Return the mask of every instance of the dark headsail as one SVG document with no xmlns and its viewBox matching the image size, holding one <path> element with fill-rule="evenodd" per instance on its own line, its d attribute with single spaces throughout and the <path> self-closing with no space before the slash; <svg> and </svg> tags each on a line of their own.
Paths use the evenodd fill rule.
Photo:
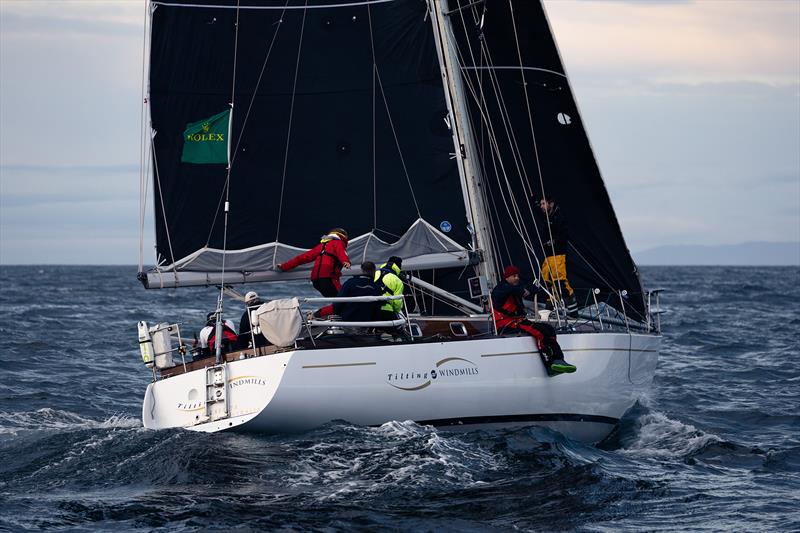
<svg viewBox="0 0 800 533">
<path fill-rule="evenodd" d="M 513 263 L 534 274 L 538 272 L 544 255 L 543 246 L 550 238 L 547 222 L 538 206 L 543 195 L 555 198 L 568 224 L 569 244 L 567 254 L 568 276 L 580 302 L 591 303 L 590 289 L 598 288 L 613 306 L 620 307 L 619 293 L 625 291 L 629 309 L 644 317 L 644 301 L 637 271 L 625 243 L 597 165 L 542 6 L 537 0 L 489 0 L 477 3 L 467 0 L 449 0 L 450 17 L 465 87 L 466 97 L 486 192 L 496 261 L 500 265 Z"/>
<path fill-rule="evenodd" d="M 392 244 L 405 234 L 402 251 L 407 256 L 461 252 L 470 241 L 460 179 L 455 162 L 440 71 L 425 0 L 343 2 L 288 0 L 169 0 L 153 3 L 149 97 L 154 137 L 155 194 L 157 251 L 164 265 L 201 274 L 219 272 L 221 254 L 196 252 L 223 248 L 223 210 L 227 172 L 225 164 L 182 163 L 186 126 L 229 109 L 234 91 L 231 133 L 230 209 L 226 250 L 241 251 L 229 256 L 226 268 L 243 273 L 268 268 L 296 251 L 283 246 L 240 252 L 269 243 L 309 248 L 331 227 L 345 227 L 352 237 L 369 234 L 366 257 L 385 260 L 379 239 Z M 419 218 L 427 222 L 408 233 Z M 375 243 L 381 251 L 368 252 Z"/>
</svg>

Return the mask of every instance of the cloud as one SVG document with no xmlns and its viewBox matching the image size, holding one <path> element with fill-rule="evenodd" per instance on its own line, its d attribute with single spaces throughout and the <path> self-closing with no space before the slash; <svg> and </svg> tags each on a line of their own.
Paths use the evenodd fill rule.
<svg viewBox="0 0 800 533">
<path fill-rule="evenodd" d="M 633 250 L 678 243 L 718 244 L 755 240 L 800 240 L 800 69 L 800 1 L 719 1 L 545 0 L 545 5 L 602 172 L 628 243 Z M 139 249 L 139 162 L 144 2 L 48 1 L 0 2 L 0 262 L 31 263 L 136 263 Z M 146 217 L 146 256 L 152 256 L 152 214 Z"/>
<path fill-rule="evenodd" d="M 141 36 L 145 11 L 143 7 L 144 2 L 120 1 L 113 2 L 49 0 L 38 0 L 34 2 L 3 2 L 0 6 L 2 17 L 2 29 L 6 37 L 65 38 L 99 36 L 110 38 L 136 35 Z"/>
<path fill-rule="evenodd" d="M 568 70 L 580 69 L 602 74 L 627 77 L 624 73 L 646 76 L 649 80 L 694 83 L 708 81 L 739 81 L 746 80 L 770 83 L 794 83 L 800 75 L 800 48 L 797 43 L 800 30 L 800 3 L 780 0 L 746 1 L 738 0 L 691 2 L 624 2 L 546 0 L 545 5 Z"/>
<path fill-rule="evenodd" d="M 3 133 L 0 137 L 0 160 L 4 165 L 37 162 L 78 165 L 90 161 L 97 164 L 133 163 L 138 160 L 141 100 L 142 28 L 143 12 L 140 4 L 138 19 L 125 13 L 133 6 L 127 3 L 75 2 L 0 2 L 0 114 Z"/>
</svg>

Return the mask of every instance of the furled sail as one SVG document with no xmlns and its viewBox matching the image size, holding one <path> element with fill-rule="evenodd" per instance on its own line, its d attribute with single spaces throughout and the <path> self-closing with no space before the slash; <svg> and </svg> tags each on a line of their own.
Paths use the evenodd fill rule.
<svg viewBox="0 0 800 533">
<path fill-rule="evenodd" d="M 149 101 L 153 138 L 153 174 L 158 267 L 140 278 L 150 287 L 220 283 L 225 257 L 225 283 L 271 279 L 273 266 L 300 250 L 313 247 L 330 228 L 343 227 L 351 234 L 350 256 L 355 264 L 363 260 L 383 261 L 390 255 L 401 255 L 412 268 L 467 265 L 471 241 L 449 124 L 441 74 L 425 0 L 350 0 L 346 2 L 323 0 L 153 0 L 149 69 Z M 225 111 L 229 111 L 228 132 L 219 126 Z"/>
<path fill-rule="evenodd" d="M 542 5 L 539 1 L 521 0 L 448 0 L 451 38 L 457 51 L 458 66 L 463 76 L 464 93 L 475 141 L 474 151 L 482 174 L 492 231 L 493 255 L 498 268 L 512 263 L 538 277 L 544 257 L 545 243 L 552 238 L 548 220 L 538 206 L 542 196 L 554 197 L 568 228 L 567 267 L 569 281 L 576 290 L 579 303 L 592 303 L 594 289 L 600 289 L 598 297 L 618 308 L 624 306 L 632 316 L 644 317 L 644 300 L 637 270 L 627 248 L 596 162 Z"/>
</svg>

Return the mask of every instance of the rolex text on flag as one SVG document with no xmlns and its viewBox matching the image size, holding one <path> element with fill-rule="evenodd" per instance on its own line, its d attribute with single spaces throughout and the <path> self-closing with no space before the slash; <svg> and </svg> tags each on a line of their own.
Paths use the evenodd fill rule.
<svg viewBox="0 0 800 533">
<path fill-rule="evenodd" d="M 210 164 L 228 164 L 228 141 L 230 114 L 230 109 L 216 115 L 187 125 L 183 135 L 184 142 L 181 161 L 185 163 Z"/>
</svg>

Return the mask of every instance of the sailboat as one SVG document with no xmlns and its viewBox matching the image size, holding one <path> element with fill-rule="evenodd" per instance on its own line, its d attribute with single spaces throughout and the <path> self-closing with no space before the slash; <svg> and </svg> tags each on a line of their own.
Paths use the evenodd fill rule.
<svg viewBox="0 0 800 533">
<path fill-rule="evenodd" d="M 366 324 L 308 317 L 307 312 L 332 300 L 301 297 L 268 302 L 257 320 L 264 336 L 273 315 L 288 325 L 277 334 L 225 351 L 218 342 L 210 357 L 194 358 L 179 323 L 138 324 L 142 357 L 154 376 L 144 395 L 142 421 L 148 429 L 180 428 L 207 433 L 228 430 L 274 433 L 305 431 L 337 419 L 368 426 L 404 419 L 454 430 L 543 425 L 585 442 L 602 441 L 653 380 L 661 341 L 657 291 L 644 292 L 605 188 L 542 3 L 534 0 L 152 0 L 146 22 L 142 187 L 141 203 L 154 202 L 156 265 L 146 270 L 141 251 L 139 279 L 147 290 L 204 286 L 218 293 L 215 321 L 242 313 L 237 287 L 258 285 L 263 296 L 275 282 L 308 278 L 310 265 L 284 273 L 276 266 L 314 245 L 329 228 L 343 227 L 352 235 L 347 251 L 353 264 L 402 256 L 406 280 L 406 312 L 395 321 Z M 529 303 L 529 319 L 552 325 L 575 373 L 548 376 L 532 337 L 496 330 L 489 293 L 512 263 L 546 295 Z M 541 198 L 555 198 L 569 225 L 566 267 L 578 312 L 568 312 L 563 286 L 544 282 L 542 268 L 552 227 L 538 206 Z"/>
</svg>

